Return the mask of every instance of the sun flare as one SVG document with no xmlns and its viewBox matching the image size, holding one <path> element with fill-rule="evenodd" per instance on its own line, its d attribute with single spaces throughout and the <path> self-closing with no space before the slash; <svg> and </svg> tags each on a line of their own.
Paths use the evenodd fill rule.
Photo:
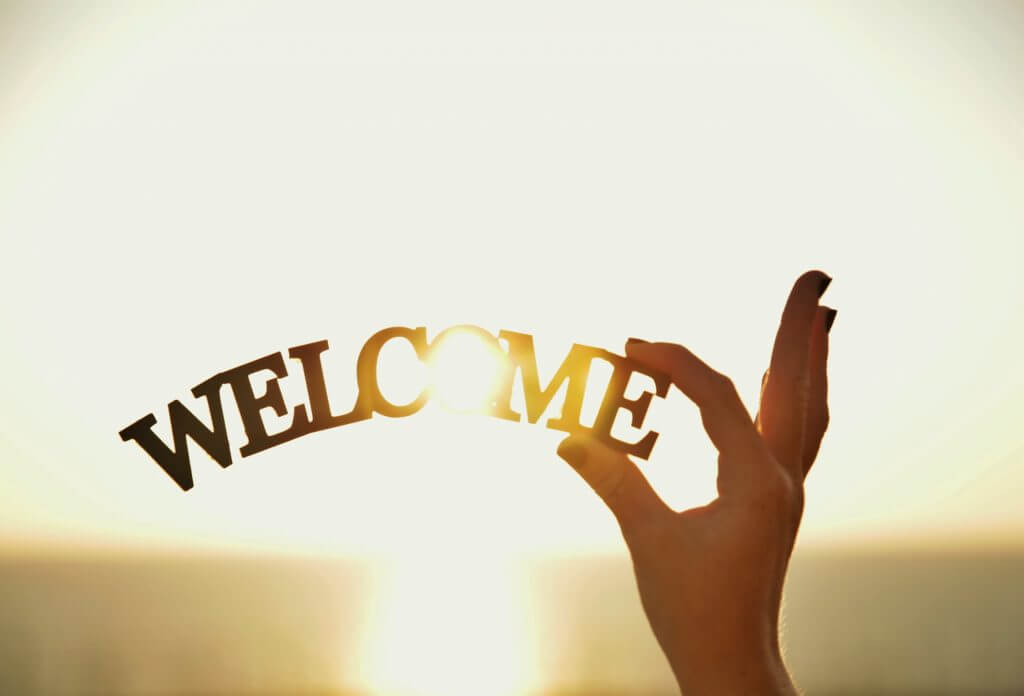
<svg viewBox="0 0 1024 696">
<path fill-rule="evenodd" d="M 438 402 L 448 409 L 457 412 L 479 412 L 484 410 L 494 396 L 509 364 L 508 358 L 494 338 L 472 326 L 456 326 L 443 332 L 435 339 L 428 362 L 430 370 L 433 393 Z"/>
</svg>

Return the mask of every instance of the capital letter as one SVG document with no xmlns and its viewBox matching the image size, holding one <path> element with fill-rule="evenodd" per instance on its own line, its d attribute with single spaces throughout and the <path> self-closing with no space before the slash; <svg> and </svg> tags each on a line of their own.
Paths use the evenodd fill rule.
<svg viewBox="0 0 1024 696">
<path fill-rule="evenodd" d="M 231 386 L 248 441 L 240 450 L 241 457 L 246 457 L 295 438 L 309 431 L 304 405 L 295 409 L 291 427 L 274 435 L 268 435 L 261 413 L 263 409 L 271 408 L 279 416 L 284 416 L 287 410 L 278 380 L 286 376 L 287 372 L 282 355 L 274 353 L 221 373 L 216 378 Z M 276 376 L 267 380 L 265 394 L 256 397 L 249 376 L 264 370 L 270 370 Z"/>
<path fill-rule="evenodd" d="M 536 361 L 533 340 L 530 335 L 502 330 L 498 337 L 507 340 L 509 347 L 509 358 L 512 365 L 506 376 L 504 384 L 492 410 L 492 415 L 518 422 L 520 415 L 509 407 L 516 368 L 521 371 L 528 422 L 536 423 L 564 382 L 568 381 L 565 399 L 560 417 L 547 420 L 547 428 L 570 432 L 576 432 L 584 429 L 579 422 L 585 388 L 593 358 L 601 356 L 605 351 L 575 343 L 557 372 L 545 389 L 541 390 Z"/>
<path fill-rule="evenodd" d="M 633 372 L 639 372 L 649 376 L 654 380 L 657 397 L 665 398 L 669 387 L 669 380 L 667 376 L 640 367 L 634 361 L 609 353 L 601 356 L 612 364 L 613 372 L 592 431 L 594 435 L 615 449 L 647 460 L 659 434 L 651 430 L 638 442 L 630 443 L 614 438 L 611 434 L 611 429 L 618 411 L 624 408 L 632 413 L 631 425 L 635 428 L 641 428 L 654 394 L 646 390 L 635 400 L 625 398 L 625 390 Z"/>
<path fill-rule="evenodd" d="M 408 404 L 402 405 L 392 404 L 384 398 L 380 391 L 377 378 L 377 366 L 380 350 L 386 342 L 394 338 L 404 338 L 410 342 L 421 361 L 427 355 L 426 327 L 411 329 L 404 327 L 390 327 L 377 332 L 365 343 L 357 359 L 357 378 L 359 386 L 359 400 L 366 398 L 374 411 L 383 415 L 396 418 L 412 415 L 424 406 L 428 398 L 427 390 L 423 391 L 417 398 Z"/>
<path fill-rule="evenodd" d="M 119 432 L 122 441 L 135 440 L 144 451 L 151 456 L 182 490 L 187 491 L 193 487 L 193 480 L 188 449 L 187 438 L 190 438 L 222 467 L 231 465 L 231 455 L 219 391 L 221 382 L 210 379 L 191 389 L 193 396 L 206 398 L 214 427 L 209 428 L 176 399 L 168 405 L 168 410 L 174 450 L 170 448 L 151 431 L 157 420 L 151 413 Z"/>
<path fill-rule="evenodd" d="M 308 432 L 314 432 L 369 419 L 372 414 L 372 404 L 360 393 L 351 412 L 336 416 L 332 415 L 320 354 L 328 349 L 328 342 L 324 340 L 290 348 L 289 357 L 299 359 L 302 365 L 311 412 Z M 300 405 L 295 412 L 304 407 Z"/>
</svg>

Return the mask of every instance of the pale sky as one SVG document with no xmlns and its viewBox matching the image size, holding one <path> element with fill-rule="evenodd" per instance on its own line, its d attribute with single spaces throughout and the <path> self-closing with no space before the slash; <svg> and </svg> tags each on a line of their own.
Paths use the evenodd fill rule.
<svg viewBox="0 0 1024 696">
<path fill-rule="evenodd" d="M 0 23 L 0 281 L 5 397 L 0 406 L 0 541 L 15 546 L 219 547 L 366 554 L 470 548 L 493 553 L 619 551 L 619 533 L 596 497 L 554 453 L 562 434 L 541 427 L 428 411 L 400 420 L 380 419 L 307 437 L 246 459 L 233 399 L 224 391 L 236 462 L 224 471 L 194 448 L 195 488 L 186 495 L 134 444 L 121 442 L 117 431 L 151 411 L 165 428 L 168 402 L 177 398 L 207 417 L 187 390 L 220 370 L 309 341 L 329 339 L 328 381 L 339 411 L 355 398 L 355 356 L 368 336 L 385 326 L 426 326 L 431 336 L 456 323 L 531 333 L 548 377 L 574 341 L 620 352 L 627 336 L 682 342 L 733 379 L 752 408 L 789 284 L 804 270 L 820 267 L 835 278 L 824 301 L 840 310 L 832 336 L 832 425 L 810 478 L 801 542 L 824 546 L 849 543 L 984 544 L 1024 540 L 1024 428 L 1024 333 L 1019 265 L 1024 257 L 1024 28 L 1019 8 L 979 4 L 750 10 L 518 3 L 502 11 L 465 5 L 374 5 L 372 10 L 225 5 L 212 9 L 7 10 Z M 704 502 L 713 492 L 715 461 L 692 406 L 675 391 L 647 419 L 662 436 L 644 469 L 667 501 L 678 507 Z M 296 362 L 284 390 L 291 406 L 304 398 Z M 414 388 L 391 374 L 391 389 Z"/>
</svg>

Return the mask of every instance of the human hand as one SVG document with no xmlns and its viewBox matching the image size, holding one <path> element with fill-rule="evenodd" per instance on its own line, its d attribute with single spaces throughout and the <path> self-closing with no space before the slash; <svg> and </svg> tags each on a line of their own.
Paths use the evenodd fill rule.
<svg viewBox="0 0 1024 696">
<path fill-rule="evenodd" d="M 729 378 L 717 373 L 682 346 L 629 339 L 625 354 L 635 361 L 663 373 L 698 406 L 705 429 L 718 452 L 718 497 L 708 505 L 677 512 L 665 505 L 630 458 L 585 435 L 572 435 L 562 442 L 558 451 L 602 498 L 618 520 L 632 558 L 642 605 L 657 639 L 669 661 L 681 689 L 687 696 L 796 693 L 782 660 L 778 636 L 779 612 L 786 569 L 803 512 L 803 482 L 816 456 L 828 422 L 826 362 L 829 330 L 837 312 L 817 303 L 831 279 L 820 271 L 809 271 L 796 280 L 785 307 L 761 393 L 758 417 L 752 420 Z"/>
</svg>

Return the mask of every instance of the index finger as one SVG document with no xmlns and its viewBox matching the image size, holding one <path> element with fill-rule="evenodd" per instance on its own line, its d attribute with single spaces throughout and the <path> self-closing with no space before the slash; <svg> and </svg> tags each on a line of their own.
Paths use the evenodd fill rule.
<svg viewBox="0 0 1024 696">
<path fill-rule="evenodd" d="M 632 339 L 626 344 L 627 357 L 668 375 L 672 383 L 698 406 L 706 432 L 720 453 L 720 487 L 741 480 L 750 480 L 758 474 L 755 463 L 759 458 L 750 455 L 763 447 L 758 434 L 730 379 L 710 367 L 681 345 L 665 343 L 650 343 Z"/>
</svg>

